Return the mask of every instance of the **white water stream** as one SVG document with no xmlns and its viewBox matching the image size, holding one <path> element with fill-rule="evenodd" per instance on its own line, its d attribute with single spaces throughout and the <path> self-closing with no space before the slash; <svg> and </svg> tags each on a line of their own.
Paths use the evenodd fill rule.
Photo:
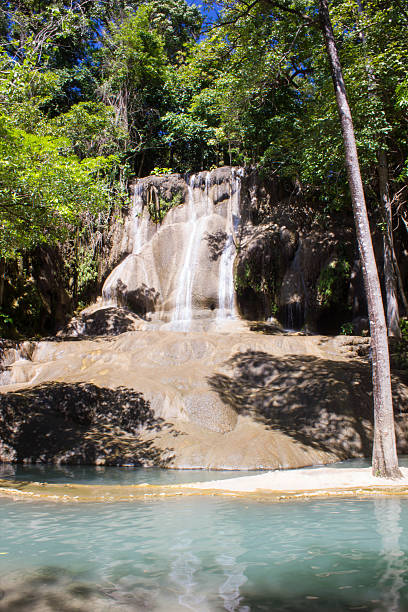
<svg viewBox="0 0 408 612">
<path fill-rule="evenodd" d="M 217 317 L 218 321 L 237 317 L 237 312 L 235 302 L 234 277 L 234 262 L 236 254 L 236 236 L 240 221 L 240 208 L 241 176 L 243 175 L 232 170 L 231 190 L 226 229 L 226 242 L 220 259 L 219 276 L 218 301 L 219 303 Z"/>
<path fill-rule="evenodd" d="M 213 211 L 213 203 L 209 195 L 209 173 L 205 178 L 205 193 L 204 191 L 205 203 L 204 210 L 199 212 L 202 214 L 198 217 L 197 209 L 200 205 L 202 198 L 202 193 L 200 185 L 196 185 L 196 177 L 193 173 L 187 182 L 188 190 L 188 200 L 187 204 L 188 216 L 187 224 L 189 237 L 187 245 L 185 249 L 183 263 L 181 271 L 178 277 L 176 293 L 176 301 L 171 322 L 171 329 L 178 331 L 190 331 L 192 320 L 192 302 L 193 284 L 197 269 L 198 255 L 206 226 L 207 218 Z"/>
</svg>

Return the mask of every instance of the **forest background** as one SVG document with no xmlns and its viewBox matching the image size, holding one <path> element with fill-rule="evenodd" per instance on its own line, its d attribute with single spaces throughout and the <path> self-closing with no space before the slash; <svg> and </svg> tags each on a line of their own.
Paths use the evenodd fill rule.
<svg viewBox="0 0 408 612">
<path fill-rule="evenodd" d="M 341 133 L 324 42 L 317 17 L 319 3 L 294 0 L 248 2 L 239 0 L 208 5 L 210 18 L 205 19 L 205 12 L 183 0 L 141 2 L 116 0 L 62 2 L 58 0 L 3 0 L 0 5 L 0 306 L 1 335 L 24 335 L 44 332 L 44 306 L 34 281 L 36 260 L 44 246 L 58 244 L 64 251 L 64 271 L 75 308 L 85 305 L 89 291 L 97 276 L 97 254 L 103 232 L 115 211 L 128 205 L 127 179 L 152 173 L 191 172 L 227 164 L 257 167 L 264 174 L 292 184 L 303 197 L 318 200 L 322 217 L 351 209 Z M 374 231 L 382 233 L 391 253 L 395 290 L 403 313 L 407 307 L 403 279 L 398 268 L 398 251 L 406 250 L 408 229 L 406 202 L 408 171 L 407 155 L 408 83 L 408 13 L 402 1 L 331 1 L 330 8 L 354 122 L 365 190 Z M 392 229 L 399 234 L 395 249 Z M 406 320 L 402 318 L 402 329 L 408 334 Z"/>
</svg>

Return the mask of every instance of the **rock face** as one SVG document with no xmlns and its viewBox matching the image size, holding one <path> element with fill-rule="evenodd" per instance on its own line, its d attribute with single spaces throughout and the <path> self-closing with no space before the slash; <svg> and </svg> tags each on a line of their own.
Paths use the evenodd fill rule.
<svg viewBox="0 0 408 612">
<path fill-rule="evenodd" d="M 256 171 L 246 173 L 243 183 L 241 198 L 242 216 L 240 246 L 236 262 L 236 286 L 239 311 L 248 319 L 264 320 L 272 316 L 277 318 L 285 328 L 298 330 L 304 328 L 321 333 L 338 333 L 342 322 L 354 316 L 365 314 L 365 302 L 358 264 L 352 281 L 352 270 L 356 257 L 353 220 L 344 215 L 341 219 L 333 212 L 328 216 L 316 202 L 312 203 L 295 188 L 290 189 L 281 182 L 261 178 Z"/>
<path fill-rule="evenodd" d="M 265 181 L 255 171 L 226 167 L 185 177 L 175 175 L 147 177 L 132 184 L 132 206 L 122 222 L 114 225 L 106 266 L 119 261 L 107 277 L 102 288 L 102 306 L 125 308 L 148 322 L 181 331 L 221 329 L 226 321 L 233 319 L 265 320 L 275 316 L 285 328 L 298 329 L 305 327 L 313 331 L 338 332 L 342 321 L 366 314 L 358 270 L 353 268 L 355 257 L 354 234 L 351 220 L 328 218 L 323 222 L 316 209 L 299 202 L 300 194 L 291 194 L 279 184 Z M 84 324 L 82 334 L 92 334 Z"/>
<path fill-rule="evenodd" d="M 292 468 L 370 454 L 372 431 L 371 381 L 368 365 L 356 356 L 368 343 L 362 339 L 356 346 L 344 337 L 303 336 L 282 334 L 269 335 L 247 331 L 239 333 L 177 332 L 159 330 L 124 333 L 115 337 L 84 340 L 42 341 L 21 353 L 8 350 L 7 385 L 0 388 L 3 393 L 0 404 L 0 461 L 155 465 L 180 468 Z M 398 444 L 400 452 L 408 451 L 407 425 L 408 388 L 400 378 L 394 377 L 394 388 Z"/>
</svg>

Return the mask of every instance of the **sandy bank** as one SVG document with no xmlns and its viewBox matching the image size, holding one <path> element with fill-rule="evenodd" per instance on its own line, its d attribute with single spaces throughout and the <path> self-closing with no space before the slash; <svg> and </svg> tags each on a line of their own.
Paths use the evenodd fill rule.
<svg viewBox="0 0 408 612">
<path fill-rule="evenodd" d="M 39 499 L 58 502 L 128 502 L 175 496 L 222 495 L 243 498 L 262 499 L 268 501 L 285 501 L 313 497 L 337 497 L 384 495 L 401 495 L 408 496 L 408 468 L 402 468 L 403 478 L 396 481 L 373 477 L 370 468 L 318 468 L 268 472 L 257 475 L 220 480 L 172 485 L 153 485 L 146 483 L 135 485 L 103 485 L 57 484 L 0 480 L 0 496 L 35 500 Z"/>
<path fill-rule="evenodd" d="M 371 472 L 371 468 L 342 468 L 322 467 L 322 468 L 275 471 L 266 472 L 258 475 L 211 481 L 190 484 L 183 487 L 205 490 L 216 490 L 241 493 L 252 493 L 258 491 L 283 492 L 283 493 L 308 491 L 313 492 L 328 490 L 340 491 L 357 488 L 379 488 L 400 489 L 406 487 L 408 493 L 408 468 L 401 468 L 403 479 L 396 480 L 374 477 Z"/>
</svg>

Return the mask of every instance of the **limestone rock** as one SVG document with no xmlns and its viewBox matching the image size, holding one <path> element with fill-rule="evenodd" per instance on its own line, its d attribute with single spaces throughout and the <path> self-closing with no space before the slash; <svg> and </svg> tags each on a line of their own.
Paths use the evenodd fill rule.
<svg viewBox="0 0 408 612">
<path fill-rule="evenodd" d="M 36 343 L 28 358 L 15 361 L 7 366 L 8 378 L 0 389 L 0 460 L 9 461 L 162 465 L 177 468 L 275 469 L 296 467 L 370 455 L 372 434 L 371 374 L 367 359 L 361 352 L 362 344 L 348 346 L 354 340 L 346 337 L 305 336 L 278 332 L 267 334 L 251 331 L 224 333 L 193 332 L 186 334 L 161 330 L 129 331 L 114 337 L 55 339 Z M 408 382 L 397 372 L 393 378 L 397 440 L 400 453 L 408 451 Z"/>
<path fill-rule="evenodd" d="M 225 433 L 233 430 L 237 424 L 238 416 L 232 407 L 222 402 L 216 394 L 205 389 L 200 392 L 196 391 L 183 398 L 184 409 L 190 421 L 198 425 L 203 428 L 220 433 Z"/>
</svg>

